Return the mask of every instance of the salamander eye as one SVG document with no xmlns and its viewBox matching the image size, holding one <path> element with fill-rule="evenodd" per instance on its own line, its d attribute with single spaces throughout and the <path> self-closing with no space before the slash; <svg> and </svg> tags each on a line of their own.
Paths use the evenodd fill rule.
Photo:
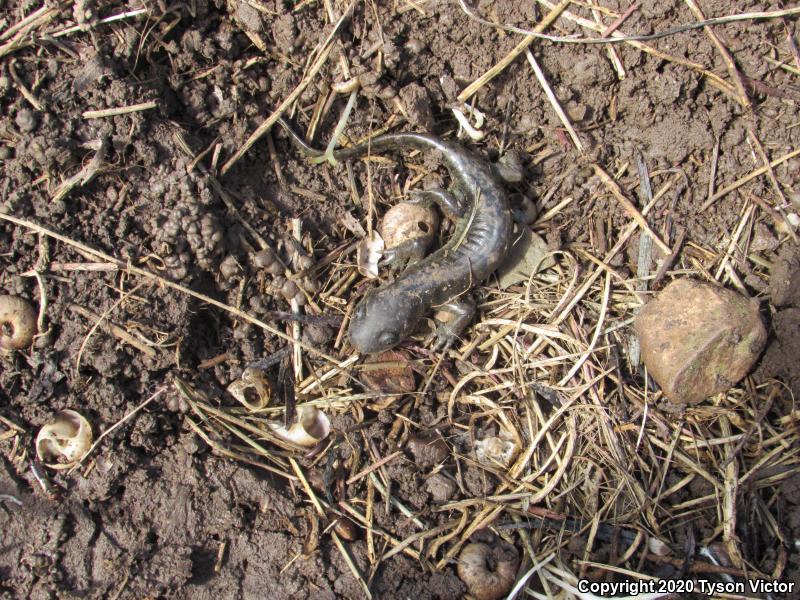
<svg viewBox="0 0 800 600">
<path fill-rule="evenodd" d="M 392 346 L 399 341 L 399 337 L 396 333 L 390 332 L 383 332 L 379 337 L 379 343 L 383 346 Z"/>
</svg>

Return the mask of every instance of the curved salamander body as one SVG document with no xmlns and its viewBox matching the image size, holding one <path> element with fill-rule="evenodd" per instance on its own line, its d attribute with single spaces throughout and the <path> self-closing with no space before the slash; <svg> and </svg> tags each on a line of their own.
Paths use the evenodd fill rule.
<svg viewBox="0 0 800 600">
<path fill-rule="evenodd" d="M 458 315 L 450 326 L 440 327 L 439 342 L 450 342 L 469 321 L 471 314 L 463 310 L 463 297 L 470 289 L 484 281 L 504 260 L 510 245 L 512 223 L 505 192 L 489 163 L 460 145 L 424 134 L 400 133 L 378 136 L 365 145 L 339 151 L 334 155 L 338 159 L 351 159 L 386 150 L 406 148 L 439 152 L 452 180 L 450 209 L 456 204 L 462 206 L 454 235 L 447 244 L 429 256 L 410 266 L 394 280 L 366 294 L 353 313 L 348 331 L 352 345 L 360 352 L 370 353 L 389 349 L 414 332 L 421 319 L 435 308 L 448 309 Z M 449 198 L 446 192 L 438 192 L 440 202 Z"/>
</svg>

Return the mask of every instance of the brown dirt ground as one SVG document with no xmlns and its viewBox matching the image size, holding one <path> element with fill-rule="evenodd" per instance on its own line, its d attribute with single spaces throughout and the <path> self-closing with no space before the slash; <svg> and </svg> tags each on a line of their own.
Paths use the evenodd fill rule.
<svg viewBox="0 0 800 600">
<path fill-rule="evenodd" d="M 283 341 L 186 295 L 116 271 L 69 271 L 58 264 L 93 261 L 68 246 L 7 222 L 0 224 L 0 290 L 41 302 L 36 279 L 22 275 L 35 267 L 43 271 L 50 336 L 0 362 L 0 414 L 25 432 L 0 438 L 0 597 L 359 598 L 364 594 L 330 537 L 323 533 L 316 548 L 306 553 L 314 513 L 300 487 L 257 468 L 217 457 L 186 425 L 172 377 L 178 375 L 208 393 L 218 393 L 251 362 L 280 350 Z M 340 219 L 349 211 L 366 226 L 367 207 L 353 202 L 347 168 L 309 165 L 281 132 L 273 133 L 274 154 L 263 137 L 220 180 L 241 215 L 228 211 L 209 178 L 189 163 L 201 151 L 207 168 L 225 162 L 301 80 L 307 58 L 331 28 L 325 5 L 341 15 L 344 3 L 224 0 L 147 3 L 149 13 L 104 24 L 97 20 L 143 6 L 140 2 L 88 1 L 46 5 L 61 8 L 37 33 L 60 31 L 78 21 L 84 29 L 10 51 L 0 62 L 0 211 L 28 220 L 266 319 L 270 310 L 289 310 L 285 300 L 266 293 L 266 278 L 248 259 L 256 244 L 245 223 L 279 248 L 296 217 L 319 259 L 354 239 Z M 478 93 L 477 105 L 486 115 L 489 134 L 479 147 L 494 159 L 503 137 L 522 156 L 526 177 L 512 192 L 538 202 L 542 213 L 569 195 L 577 199 L 538 229 L 554 247 L 598 250 L 630 220 L 611 195 L 592 195 L 598 185 L 589 164 L 601 163 L 640 204 L 635 156 L 641 152 L 657 188 L 679 168 L 686 183 L 659 203 L 649 219 L 656 232 L 674 224 L 694 247 L 723 252 L 749 195 L 780 204 L 767 177 L 759 178 L 704 210 L 715 143 L 719 142 L 716 189 L 763 165 L 747 131 L 753 131 L 771 160 L 797 148 L 800 141 L 799 76 L 774 62 L 794 66 L 783 20 L 776 19 L 715 27 L 743 75 L 764 85 L 749 88 L 752 109 L 744 109 L 695 70 L 618 43 L 614 48 L 627 73 L 620 81 L 605 47 L 536 42 L 531 47 L 557 97 L 570 115 L 587 150 L 583 157 L 574 149 L 523 56 Z M 364 84 L 347 132 L 355 140 L 406 110 L 410 123 L 398 127 L 453 136 L 457 125 L 449 109 L 460 91 L 505 56 L 521 37 L 473 22 L 451 1 L 358 3 L 329 60 L 297 103 L 292 119 L 303 128 L 330 84 L 341 80 L 340 55 Z M 756 382 L 775 377 L 800 393 L 800 252 L 762 208 L 748 233 L 759 262 L 734 260 L 742 285 L 761 302 L 771 338 L 756 371 Z M 61 408 L 80 409 L 99 433 L 114 424 L 165 383 L 170 391 L 106 438 L 85 469 L 72 474 L 49 472 L 58 498 L 48 498 L 31 471 L 31 436 Z M 364 534 L 349 547 L 375 598 L 460 598 L 466 592 L 452 561 L 439 571 L 400 553 L 372 570 Z M 394 415 L 367 409 L 335 415 L 334 427 L 339 433 L 363 424 L 329 452 L 354 473 L 368 464 L 367 440 L 384 456 L 397 448 L 389 434 Z M 401 501 L 432 526 L 455 517 L 434 512 L 425 479 L 430 463 L 408 452 L 383 470 Z M 800 478 L 796 475 L 777 484 L 766 510 L 779 522 L 787 552 L 781 579 L 799 580 Z M 650 43 L 662 51 L 700 64 L 729 81 L 726 65 L 707 35 L 695 29 Z M 625 33 L 658 31 L 695 20 L 685 3 L 644 0 L 621 28 Z M 529 27 L 544 11 L 537 3 L 500 0 L 476 5 L 488 20 Z M 151 358 L 100 328 L 86 342 L 91 323 L 70 308 L 73 304 L 104 314 L 155 349 Z M 780 541 L 747 537 L 755 522 L 742 517 L 739 531 L 755 569 L 776 571 Z M 372 184 L 380 212 L 403 184 L 406 168 L 394 162 L 372 166 Z M 773 169 L 791 212 L 800 210 L 800 157 Z M 377 496 L 375 522 L 402 540 L 418 530 Z M 102 140 L 107 152 L 94 178 L 54 200 L 57 185 L 90 164 Z M 0 3 L 0 32 L 39 8 L 38 2 L 10 0 Z M 479 498 L 495 488 L 483 471 L 469 467 L 463 474 L 463 492 Z M 420 404 L 408 417 L 424 427 L 443 422 L 444 406 L 434 401 Z M 83 118 L 84 111 L 154 101 L 157 108 L 105 118 Z M 564 533 L 561 561 L 575 569 L 586 537 Z M 318 144 L 328 139 L 346 98 L 338 96 L 319 125 Z M 316 327 L 316 346 L 345 358 L 350 349 L 334 345 L 328 328 Z M 471 441 L 463 429 L 443 427 L 445 438 L 463 454 Z M 636 237 L 611 265 L 631 277 Z M 675 269 L 697 270 L 704 254 L 683 252 Z M 727 15 L 731 3 L 711 0 L 701 3 L 707 16 Z M 648 574 L 675 576 L 675 571 L 645 560 L 633 566 Z M 768 416 L 777 419 L 795 409 L 782 395 Z M 778 8 L 779 2 L 736 2 L 740 11 Z M 590 560 L 608 560 L 611 541 L 596 543 Z M 362 480 L 343 490 L 346 498 L 365 498 Z M 707 539 L 715 524 L 698 520 L 698 539 Z M 557 34 L 580 33 L 573 23 L 560 19 Z M 366 190 L 365 168 L 354 167 L 358 190 Z M 628 2 L 603 0 L 609 10 L 623 12 Z M 686 498 L 709 493 L 698 479 Z M 450 389 L 441 375 L 433 382 L 434 393 Z M 39 102 L 37 108 L 19 91 L 22 83 Z M 676 531 L 669 539 L 679 550 L 686 540 Z"/>
</svg>

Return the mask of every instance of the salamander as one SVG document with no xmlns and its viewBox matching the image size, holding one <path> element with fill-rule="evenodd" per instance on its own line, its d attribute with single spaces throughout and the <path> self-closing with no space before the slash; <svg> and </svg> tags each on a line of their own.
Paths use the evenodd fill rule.
<svg viewBox="0 0 800 600">
<path fill-rule="evenodd" d="M 352 160 L 374 153 L 406 149 L 437 152 L 453 180 L 450 191 L 439 189 L 417 192 L 420 202 L 436 202 L 447 216 L 456 220 L 455 233 L 446 244 L 430 255 L 413 262 L 393 280 L 366 293 L 352 313 L 348 333 L 352 346 L 361 353 L 372 353 L 390 349 L 413 333 L 423 318 L 435 309 L 453 313 L 453 318 L 437 327 L 437 347 L 449 345 L 471 321 L 475 308 L 467 292 L 481 283 L 500 265 L 509 250 L 513 225 L 506 193 L 502 183 L 489 162 L 459 144 L 422 133 L 396 133 L 377 136 L 361 145 L 336 151 L 333 156 L 338 160 Z M 307 152 L 319 154 L 304 143 L 282 120 L 282 125 Z"/>
</svg>

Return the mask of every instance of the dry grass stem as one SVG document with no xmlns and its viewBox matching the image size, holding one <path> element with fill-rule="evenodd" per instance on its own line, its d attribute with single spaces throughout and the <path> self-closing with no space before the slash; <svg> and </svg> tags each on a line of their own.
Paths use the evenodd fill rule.
<svg viewBox="0 0 800 600">
<path fill-rule="evenodd" d="M 255 143 L 280 119 L 283 114 L 300 96 L 306 88 L 313 80 L 327 61 L 333 47 L 333 43 L 341 28 L 350 18 L 356 2 L 351 2 L 341 17 L 333 27 L 321 45 L 318 56 L 303 79 L 298 85 L 281 103 L 278 107 L 248 138 L 243 144 L 223 166 L 220 174 L 225 175 L 238 160 L 242 158 Z"/>
<path fill-rule="evenodd" d="M 559 102 L 547 81 L 545 76 L 538 63 L 529 49 L 525 50 L 526 57 L 533 70 L 536 77 L 543 89 L 548 100 L 562 123 L 569 134 L 572 141 L 578 151 L 584 153 L 584 148 L 568 117 Z"/>
<path fill-rule="evenodd" d="M 76 304 L 70 304 L 69 309 L 92 322 L 119 339 L 137 349 L 151 359 L 156 357 L 156 353 L 154 349 L 144 344 L 130 334 L 124 329 L 106 320 L 106 316 L 101 316 L 86 308 Z"/>
<path fill-rule="evenodd" d="M 766 165 L 749 173 L 748 175 L 744 176 L 714 193 L 700 208 L 701 212 L 705 210 L 717 200 L 747 183 L 769 172 L 769 171 L 800 154 L 800 149 L 796 149 L 770 162 Z"/>
<path fill-rule="evenodd" d="M 499 74 L 521 54 L 528 48 L 535 38 L 534 36 L 528 36 L 520 42 L 506 56 L 472 83 L 459 94 L 457 98 L 459 102 L 465 102 L 481 89 L 485 85 Z M 562 0 L 559 4 L 551 8 L 550 11 L 535 28 L 533 32 L 540 33 L 548 28 L 570 4 L 572 0 Z"/>
<path fill-rule="evenodd" d="M 91 110 L 83 112 L 82 116 L 87 119 L 92 119 L 112 117 L 156 108 L 159 105 L 154 101 L 145 102 L 133 105 L 97 110 Z"/>
<path fill-rule="evenodd" d="M 671 253 L 671 248 L 652 230 L 644 217 L 634 205 L 622 192 L 619 186 L 600 165 L 594 164 L 593 166 L 594 170 L 606 187 L 622 206 L 626 212 L 639 226 L 644 231 L 648 234 L 659 247 L 663 251 L 667 254 Z"/>
</svg>

